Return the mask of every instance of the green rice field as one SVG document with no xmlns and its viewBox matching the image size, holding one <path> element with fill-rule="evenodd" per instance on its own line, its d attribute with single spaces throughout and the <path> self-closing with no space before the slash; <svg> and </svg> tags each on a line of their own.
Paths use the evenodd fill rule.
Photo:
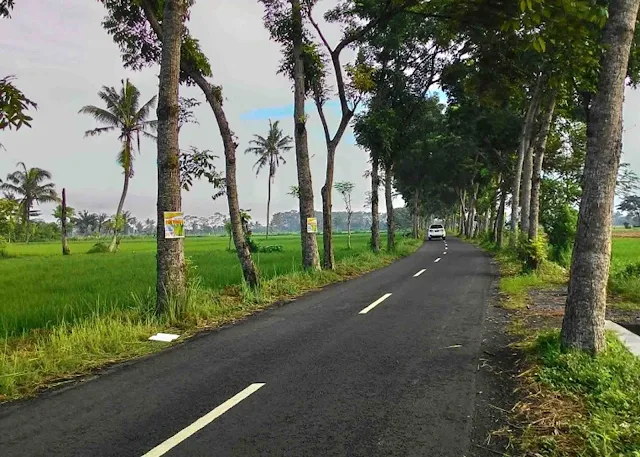
<svg viewBox="0 0 640 457">
<path fill-rule="evenodd" d="M 111 308 L 127 308 L 134 303 L 133 295 L 142 296 L 151 290 L 155 283 L 155 239 L 151 238 L 124 239 L 118 254 L 86 254 L 96 240 L 70 241 L 72 255 L 62 257 L 60 243 L 9 244 L 8 251 L 12 258 L 0 259 L 0 336 L 13 336 L 35 328 L 47 328 L 63 321 L 72 321 L 90 314 L 98 307 Z M 240 284 L 242 276 L 235 250 L 227 251 L 228 241 L 226 237 L 213 236 L 186 238 L 185 251 L 192 268 L 201 279 L 205 288 L 219 290 L 228 285 Z M 301 259 L 300 237 L 295 235 L 275 235 L 266 240 L 262 237 L 253 238 L 261 245 L 283 245 L 283 252 L 255 253 L 254 258 L 264 279 L 300 269 Z M 335 255 L 337 260 L 368 249 L 369 233 L 352 234 L 352 249 L 348 251 L 346 235 L 335 235 Z"/>
</svg>

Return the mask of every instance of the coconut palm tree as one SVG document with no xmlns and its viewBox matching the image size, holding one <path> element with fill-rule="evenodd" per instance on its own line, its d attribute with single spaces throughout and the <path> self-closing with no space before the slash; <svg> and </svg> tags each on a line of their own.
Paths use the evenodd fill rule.
<svg viewBox="0 0 640 457">
<path fill-rule="evenodd" d="M 259 135 L 254 135 L 254 139 L 250 141 L 251 146 L 244 153 L 254 153 L 258 158 L 254 165 L 257 176 L 263 168 L 268 166 L 268 189 L 267 212 L 266 237 L 268 240 L 270 221 L 270 212 L 271 186 L 275 176 L 278 167 L 286 162 L 283 156 L 283 152 L 291 150 L 293 139 L 289 136 L 284 136 L 282 131 L 279 127 L 279 120 L 273 123 L 269 119 L 269 135 L 265 138 Z"/>
<path fill-rule="evenodd" d="M 86 235 L 90 234 L 95 228 L 97 224 L 97 214 L 89 213 L 86 209 L 82 211 L 80 211 L 74 219 L 74 223 L 76 227 L 77 227 L 81 234 Z"/>
<path fill-rule="evenodd" d="M 38 168 L 27 168 L 23 162 L 18 162 L 17 166 L 21 169 L 7 175 L 6 182 L 0 184 L 0 190 L 19 197 L 18 200 L 20 206 L 22 223 L 25 225 L 28 241 L 30 232 L 29 228 L 30 218 L 35 212 L 33 209 L 34 205 L 41 203 L 47 203 L 59 201 L 56 193 L 54 184 L 46 181 L 51 179 L 51 172 Z"/>
<path fill-rule="evenodd" d="M 98 92 L 98 96 L 105 103 L 106 109 L 91 105 L 84 106 L 78 113 L 91 115 L 94 119 L 103 125 L 86 132 L 85 136 L 94 136 L 115 131 L 119 134 L 118 138 L 122 145 L 117 157 L 118 164 L 123 168 L 124 180 L 123 189 L 116 212 L 116 220 L 120 218 L 127 194 L 130 179 L 133 175 L 133 162 L 135 153 L 140 151 L 140 137 L 144 136 L 156 140 L 150 132 L 155 130 L 157 126 L 157 121 L 148 119 L 156 102 L 156 95 L 140 107 L 140 92 L 128 79 L 122 81 L 122 88 L 118 91 L 112 87 L 103 86 L 102 90 Z M 113 238 L 109 250 L 116 251 L 119 244 L 118 229 L 121 224 L 113 224 L 114 230 Z"/>
</svg>

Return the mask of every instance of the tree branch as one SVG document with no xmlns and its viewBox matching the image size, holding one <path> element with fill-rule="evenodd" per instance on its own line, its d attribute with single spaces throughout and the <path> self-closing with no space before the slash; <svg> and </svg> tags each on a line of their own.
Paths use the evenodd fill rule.
<svg viewBox="0 0 640 457">
<path fill-rule="evenodd" d="M 318 95 L 314 95 L 314 99 L 321 122 L 323 127 L 325 139 L 328 146 L 331 142 L 331 138 L 329 130 L 328 125 L 324 112 L 322 103 Z"/>
</svg>

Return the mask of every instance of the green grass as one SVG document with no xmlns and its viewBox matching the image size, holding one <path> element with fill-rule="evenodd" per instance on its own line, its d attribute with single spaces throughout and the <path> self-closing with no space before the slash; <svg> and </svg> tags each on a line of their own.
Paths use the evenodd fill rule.
<svg viewBox="0 0 640 457">
<path fill-rule="evenodd" d="M 360 234 L 353 237 L 355 248 L 350 251 L 340 250 L 336 252 L 337 262 L 335 271 L 308 272 L 299 270 L 296 237 L 278 239 L 278 244 L 288 243 L 289 252 L 270 254 L 269 260 L 274 267 L 270 279 L 264 279 L 257 291 L 243 286 L 238 277 L 228 279 L 234 284 L 222 289 L 221 285 L 209 287 L 197 263 L 192 267 L 189 299 L 185 310 L 178 316 L 174 312 L 160 318 L 153 314 L 154 296 L 148 285 L 142 293 L 134 297 L 124 288 L 131 283 L 126 274 L 122 276 L 124 297 L 116 302 L 86 300 L 82 306 L 70 307 L 66 316 L 57 306 L 41 307 L 31 324 L 44 323 L 46 328 L 33 329 L 18 336 L 0 338 L 0 401 L 31 395 L 43 386 L 55 385 L 65 379 L 89 372 L 97 367 L 160 350 L 167 345 L 147 342 L 148 336 L 158 331 L 175 329 L 177 333 L 187 336 L 202 328 L 210 328 L 234 322 L 274 303 L 289 300 L 330 283 L 351 278 L 384 266 L 415 251 L 421 244 L 419 240 L 401 239 L 395 253 L 372 254 L 367 247 L 368 235 Z M 217 251 L 204 240 L 194 239 L 187 242 L 208 247 L 206 259 L 222 270 L 232 268 L 231 261 L 237 262 L 235 255 Z M 127 256 L 125 251 L 119 254 L 89 255 L 83 257 L 97 258 L 95 271 L 102 275 L 110 272 L 107 266 L 119 268 L 118 258 Z M 24 316 L 26 311 L 15 307 L 9 308 L 3 304 L 3 309 L 9 309 L 19 316 Z M 145 267 L 144 263 L 131 261 L 130 268 L 142 271 Z M 53 310 L 55 319 L 46 321 L 41 318 Z M 261 265 L 267 264 L 263 256 Z M 338 236 L 338 243 L 345 241 Z"/>
<path fill-rule="evenodd" d="M 640 303 L 640 276 L 628 277 L 622 277 L 620 273 L 627 265 L 640 262 L 640 238 L 614 238 L 612 248 L 612 262 L 609 286 L 610 291 L 615 295 L 617 299 L 637 304 Z"/>
<path fill-rule="evenodd" d="M 118 254 L 86 254 L 96 241 L 74 241 L 69 244 L 73 255 L 62 257 L 58 243 L 11 244 L 8 253 L 18 257 L 0 260 L 0 288 L 3 298 L 0 304 L 0 335 L 13 336 L 35 328 L 47 328 L 64 321 L 74 322 L 91 314 L 98 303 L 107 308 L 125 309 L 131 305 L 132 297 L 146 294 L 155 283 L 155 239 L 125 239 Z M 186 255 L 190 260 L 205 289 L 220 290 L 227 286 L 241 283 L 242 275 L 235 251 L 227 251 L 228 242 L 226 237 L 186 238 L 185 245 Z M 300 269 L 301 255 L 299 236 L 271 236 L 267 244 L 263 237 L 254 237 L 262 245 L 275 244 L 284 246 L 283 252 L 255 253 L 254 258 L 264 280 Z M 336 248 L 335 255 L 337 260 L 368 250 L 369 233 L 359 233 L 352 236 L 352 250 L 346 250 L 346 235 L 336 235 Z"/>
<path fill-rule="evenodd" d="M 521 447 L 532 455 L 542 455 L 550 457 L 579 456 L 584 457 L 640 457 L 640 369 L 640 360 L 631 354 L 614 335 L 607 334 L 607 350 L 595 357 L 581 352 L 561 350 L 558 331 L 542 333 L 525 347 L 533 365 L 526 375 L 530 396 L 521 406 L 524 421 L 529 424 L 521 437 Z"/>
</svg>

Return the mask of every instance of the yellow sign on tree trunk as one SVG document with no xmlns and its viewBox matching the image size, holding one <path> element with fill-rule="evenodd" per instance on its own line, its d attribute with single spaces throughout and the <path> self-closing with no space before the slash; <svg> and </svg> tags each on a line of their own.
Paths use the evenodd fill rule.
<svg viewBox="0 0 640 457">
<path fill-rule="evenodd" d="M 165 239 L 177 239 L 185 237 L 184 226 L 184 216 L 183 212 L 164 212 L 164 229 Z"/>
<path fill-rule="evenodd" d="M 317 218 L 307 218 L 307 233 L 317 233 L 318 227 Z"/>
</svg>

